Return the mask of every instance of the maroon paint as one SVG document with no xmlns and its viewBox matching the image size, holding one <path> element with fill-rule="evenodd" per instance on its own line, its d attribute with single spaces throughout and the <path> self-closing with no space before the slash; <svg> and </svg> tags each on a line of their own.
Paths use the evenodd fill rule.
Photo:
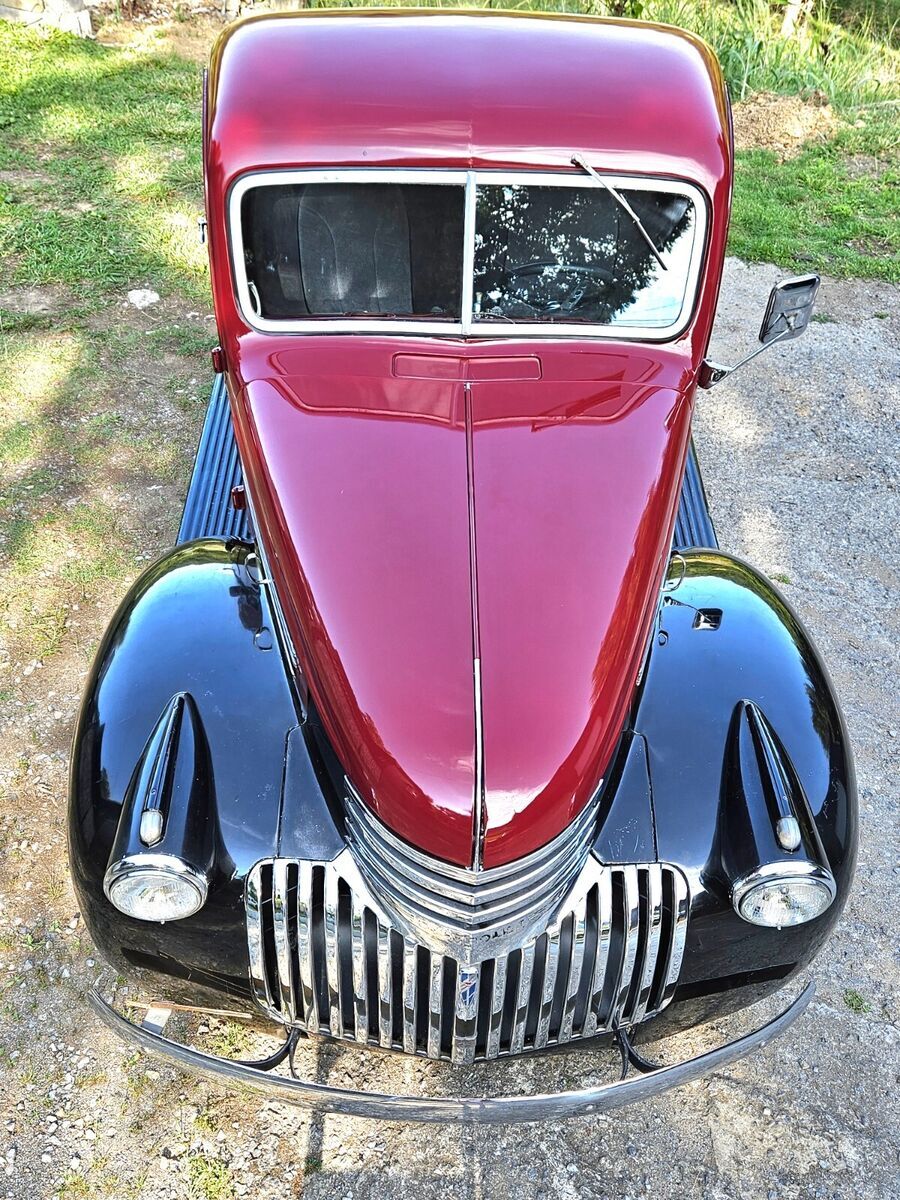
<svg viewBox="0 0 900 1200">
<path fill-rule="evenodd" d="M 547 842 L 579 811 L 605 771 L 629 706 L 666 559 L 686 450 L 696 372 L 710 335 L 727 229 L 731 180 L 729 123 L 723 85 L 709 51 L 693 39 L 648 27 L 577 19 L 515 18 L 437 13 L 375 15 L 349 11 L 248 20 L 222 38 L 213 56 L 209 109 L 209 228 L 215 304 L 246 476 L 302 670 L 338 754 L 358 790 L 394 830 L 423 849 L 460 864 L 470 862 L 473 835 L 475 731 L 465 388 L 470 387 L 479 645 L 483 674 L 486 866 L 506 862 Z M 236 309 L 224 212 L 228 187 L 245 170 L 322 164 L 564 167 L 575 148 L 602 169 L 683 177 L 701 186 L 709 197 L 708 261 L 692 323 L 679 340 L 664 346 L 581 339 L 498 340 L 350 335 L 260 335 L 249 330 Z"/>
</svg>

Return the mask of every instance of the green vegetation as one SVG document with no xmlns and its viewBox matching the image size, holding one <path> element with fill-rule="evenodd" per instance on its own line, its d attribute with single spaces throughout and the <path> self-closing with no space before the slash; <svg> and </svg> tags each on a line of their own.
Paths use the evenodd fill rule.
<svg viewBox="0 0 900 1200">
<path fill-rule="evenodd" d="M 825 145 L 810 144 L 796 157 L 783 162 L 770 150 L 742 151 L 737 156 L 734 214 L 730 242 L 731 253 L 750 261 L 770 261 L 799 271 L 820 268 L 831 275 L 878 278 L 900 283 L 900 105 L 895 109 L 870 112 L 863 127 L 842 129 Z"/>
<path fill-rule="evenodd" d="M 188 1174 L 191 1196 L 201 1200 L 231 1200 L 234 1194 L 231 1173 L 226 1164 L 205 1154 L 197 1153 L 188 1160 Z"/>
<path fill-rule="evenodd" d="M 114 48 L 0 23 L 0 193 L 0 254 L 11 264 L 14 283 L 70 285 L 107 293 L 150 282 L 158 290 L 177 291 L 193 304 L 208 304 L 204 254 L 196 239 L 195 220 L 201 206 L 199 129 L 200 73 L 197 67 L 148 38 Z M 731 249 L 740 256 L 797 268 L 814 262 L 830 273 L 900 279 L 900 149 L 900 56 L 888 1 L 861 10 L 848 2 L 830 13 L 820 8 L 793 37 L 780 36 L 783 6 L 762 0 L 509 0 L 509 7 L 634 16 L 678 25 L 703 35 L 717 51 L 735 100 L 760 90 L 802 95 L 822 93 L 834 106 L 841 122 L 836 136 L 784 162 L 768 148 L 740 153 Z"/>
<path fill-rule="evenodd" d="M 200 303 L 207 302 L 202 249 L 197 245 L 195 218 L 201 207 L 199 127 L 200 75 L 195 65 L 169 54 L 105 48 L 92 42 L 0 23 L 0 256 L 12 260 L 14 281 L 88 286 L 105 291 L 133 287 L 146 280 L 177 287 Z"/>
<path fill-rule="evenodd" d="M 847 1008 L 855 1014 L 862 1015 L 871 1012 L 871 1006 L 869 1002 L 858 990 L 851 988 L 847 988 L 844 992 L 844 1001 Z"/>
</svg>

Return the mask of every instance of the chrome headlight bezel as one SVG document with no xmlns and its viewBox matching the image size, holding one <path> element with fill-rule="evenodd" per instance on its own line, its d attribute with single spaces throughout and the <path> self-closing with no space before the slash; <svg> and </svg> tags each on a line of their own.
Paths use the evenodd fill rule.
<svg viewBox="0 0 900 1200">
<path fill-rule="evenodd" d="M 126 857 L 110 865 L 105 873 L 103 886 L 105 895 L 118 912 L 133 919 L 160 924 L 185 919 L 196 914 L 206 903 L 208 892 L 208 880 L 206 875 L 192 867 L 182 859 L 170 854 L 138 853 Z M 142 916 L 121 906 L 114 895 L 118 884 L 142 876 L 163 876 L 183 884 L 188 901 L 184 911 L 161 920 L 151 916 Z"/>
<path fill-rule="evenodd" d="M 831 871 L 821 865 L 808 861 L 793 862 L 787 861 L 778 861 L 764 864 L 735 882 L 731 890 L 731 900 L 736 913 L 743 920 L 758 927 L 776 929 L 799 926 L 822 916 L 832 904 L 837 894 L 836 883 Z M 821 892 L 825 901 L 819 911 L 801 920 L 794 920 L 775 924 L 748 916 L 745 910 L 746 902 L 754 893 L 766 887 L 777 886 L 784 887 L 793 883 L 811 886 Z"/>
</svg>

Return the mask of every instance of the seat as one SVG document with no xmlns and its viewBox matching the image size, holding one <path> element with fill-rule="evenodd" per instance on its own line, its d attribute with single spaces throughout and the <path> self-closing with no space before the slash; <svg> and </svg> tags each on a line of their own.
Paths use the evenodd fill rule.
<svg viewBox="0 0 900 1200">
<path fill-rule="evenodd" d="M 413 307 L 412 294 L 409 221 L 402 186 L 390 184 L 317 184 L 306 187 L 297 210 L 301 278 L 305 299 L 311 314 L 382 313 L 410 313 Z"/>
</svg>

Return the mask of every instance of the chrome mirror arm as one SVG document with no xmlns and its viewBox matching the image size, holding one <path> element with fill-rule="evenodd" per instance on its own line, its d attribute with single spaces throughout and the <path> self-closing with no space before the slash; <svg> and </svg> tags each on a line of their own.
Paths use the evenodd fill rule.
<svg viewBox="0 0 900 1200">
<path fill-rule="evenodd" d="M 781 332 L 751 352 L 732 366 L 723 365 L 705 358 L 701 364 L 698 379 L 698 386 L 707 390 L 731 375 L 741 367 L 761 354 L 775 344 L 790 336 L 793 331 L 794 323 L 793 317 L 786 317 L 786 328 Z"/>
</svg>

